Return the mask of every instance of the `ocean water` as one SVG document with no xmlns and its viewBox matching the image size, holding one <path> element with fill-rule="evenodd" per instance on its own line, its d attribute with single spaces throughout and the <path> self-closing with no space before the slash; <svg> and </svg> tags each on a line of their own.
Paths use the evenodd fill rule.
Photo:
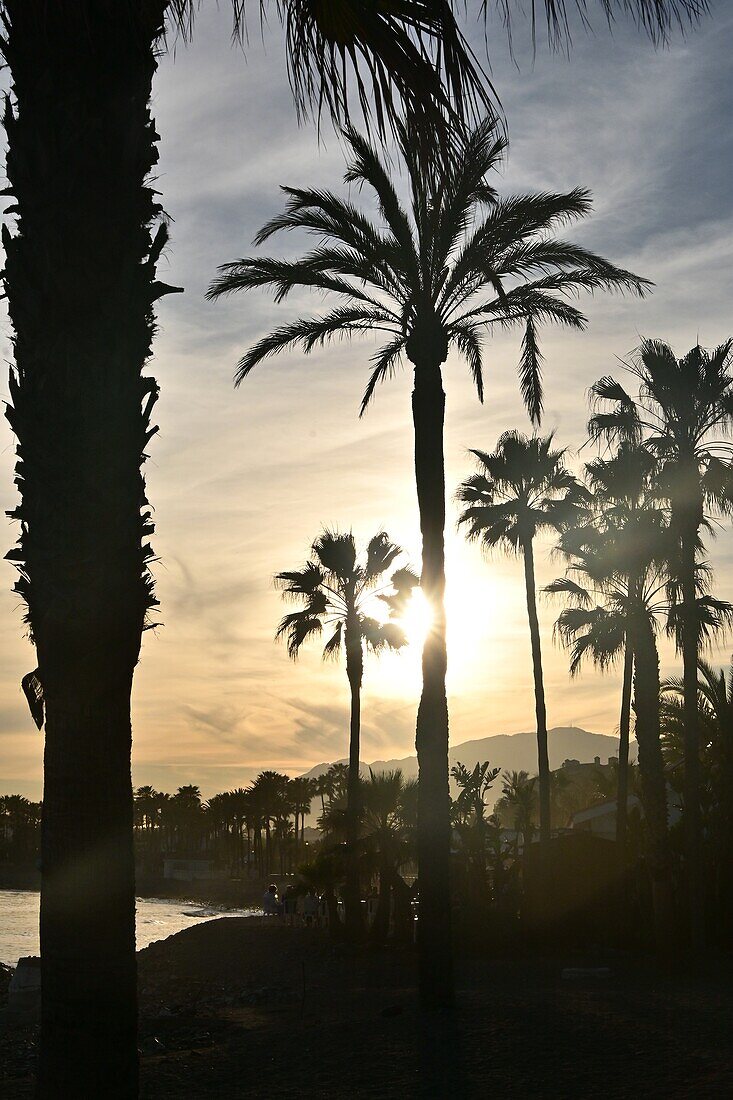
<svg viewBox="0 0 733 1100">
<path fill-rule="evenodd" d="M 254 909 L 220 909 L 174 899 L 138 898 L 136 902 L 136 937 L 138 950 L 203 921 L 221 917 L 259 915 L 261 910 Z M 40 954 L 38 929 L 40 894 L 36 891 L 0 890 L 0 962 L 14 966 L 21 956 Z"/>
</svg>

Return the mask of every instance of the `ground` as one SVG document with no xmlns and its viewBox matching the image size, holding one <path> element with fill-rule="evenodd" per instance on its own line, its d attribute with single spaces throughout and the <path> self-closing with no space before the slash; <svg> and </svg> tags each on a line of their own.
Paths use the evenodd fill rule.
<svg viewBox="0 0 733 1100">
<path fill-rule="evenodd" d="M 462 959 L 458 970 L 458 1004 L 453 1020 L 422 1018 L 416 1006 L 414 960 L 409 952 L 334 949 L 323 933 L 255 919 L 225 918 L 200 925 L 140 951 L 142 1100 L 236 1100 L 240 1098 L 335 1098 L 510 1097 L 584 1100 L 590 1096 L 663 1098 L 733 1096 L 733 960 L 717 957 L 695 971 L 662 970 L 650 960 L 626 956 L 496 960 L 481 958 Z M 7 1060 L 0 1074 L 0 1095 L 19 1099 L 31 1095 L 30 1068 L 36 1029 L 25 1027 L 6 1033 L 0 1052 Z M 609 967 L 607 975 L 562 977 L 568 966 Z"/>
</svg>

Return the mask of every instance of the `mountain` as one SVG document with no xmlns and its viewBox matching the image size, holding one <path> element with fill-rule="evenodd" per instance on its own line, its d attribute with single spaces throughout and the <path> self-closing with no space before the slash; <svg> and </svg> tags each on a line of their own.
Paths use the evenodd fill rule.
<svg viewBox="0 0 733 1100">
<path fill-rule="evenodd" d="M 537 742 L 535 731 L 513 734 L 499 734 L 450 746 L 449 763 L 451 767 L 459 761 L 470 768 L 480 761 L 489 761 L 493 767 L 500 767 L 502 771 L 525 770 L 532 774 L 537 773 Z M 548 731 L 548 749 L 551 769 L 559 768 L 567 758 L 592 764 L 597 756 L 603 764 L 618 753 L 618 741 L 616 737 L 589 732 L 579 727 L 554 727 Z M 361 765 L 365 773 L 370 766 L 375 772 L 400 768 L 407 779 L 417 777 L 417 761 L 414 755 L 399 759 L 381 760 Z M 322 763 L 304 773 L 306 777 L 317 777 L 327 771 L 330 764 Z"/>
</svg>

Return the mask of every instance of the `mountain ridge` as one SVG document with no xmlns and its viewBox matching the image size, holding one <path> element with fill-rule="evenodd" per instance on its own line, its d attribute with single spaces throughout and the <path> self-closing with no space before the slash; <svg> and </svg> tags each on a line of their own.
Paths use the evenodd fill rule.
<svg viewBox="0 0 733 1100">
<path fill-rule="evenodd" d="M 537 746 L 536 731 L 524 731 L 516 734 L 497 734 L 452 745 L 449 749 L 449 763 L 451 767 L 459 761 L 471 768 L 478 761 L 489 760 L 493 767 L 500 767 L 502 771 L 524 770 L 536 775 Z M 597 756 L 604 765 L 609 757 L 618 755 L 618 737 L 595 733 L 573 726 L 559 726 L 548 730 L 548 749 L 551 769 L 559 768 L 566 759 L 574 759 L 582 763 L 593 763 Z M 362 770 L 386 771 L 400 768 L 407 779 L 417 777 L 417 762 L 415 754 L 404 757 L 361 764 Z M 308 778 L 318 778 L 332 765 L 324 762 L 301 774 Z M 336 762 L 348 762 L 344 759 Z"/>
</svg>

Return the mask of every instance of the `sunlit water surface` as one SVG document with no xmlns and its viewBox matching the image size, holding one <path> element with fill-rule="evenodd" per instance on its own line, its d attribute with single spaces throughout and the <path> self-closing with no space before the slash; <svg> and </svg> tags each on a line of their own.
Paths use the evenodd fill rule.
<svg viewBox="0 0 733 1100">
<path fill-rule="evenodd" d="M 249 916 L 259 914 L 262 910 L 248 909 L 220 909 L 174 899 L 136 898 L 136 937 L 138 950 L 203 921 L 223 916 Z M 38 929 L 40 894 L 36 891 L 0 890 L 0 962 L 15 966 L 20 956 L 39 955 L 39 936 Z"/>
</svg>

